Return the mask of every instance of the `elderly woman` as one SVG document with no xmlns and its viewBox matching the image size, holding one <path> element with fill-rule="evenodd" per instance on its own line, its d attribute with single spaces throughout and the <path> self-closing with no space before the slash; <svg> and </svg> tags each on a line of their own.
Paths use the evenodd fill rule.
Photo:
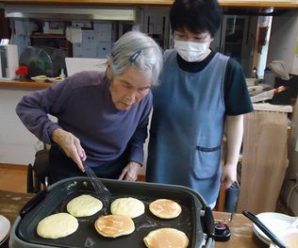
<svg viewBox="0 0 298 248">
<path fill-rule="evenodd" d="M 137 179 L 138 170 L 143 162 L 143 144 L 147 135 L 148 116 L 152 107 L 152 101 L 151 86 L 157 82 L 162 65 L 162 53 L 158 45 L 151 38 L 140 32 L 132 31 L 122 36 L 113 46 L 111 55 L 108 60 L 106 72 L 88 71 L 78 73 L 66 79 L 62 82 L 54 84 L 46 90 L 37 91 L 23 98 L 17 106 L 16 112 L 26 127 L 43 142 L 52 144 L 50 152 L 50 183 L 69 177 L 83 175 L 84 170 L 83 161 L 94 170 L 99 177 L 114 178 L 133 181 Z M 48 114 L 57 117 L 58 123 L 49 120 Z"/>
</svg>

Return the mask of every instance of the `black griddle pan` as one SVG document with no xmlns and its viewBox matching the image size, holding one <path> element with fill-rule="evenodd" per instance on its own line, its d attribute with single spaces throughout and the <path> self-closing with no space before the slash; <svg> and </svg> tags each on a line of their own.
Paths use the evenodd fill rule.
<svg viewBox="0 0 298 248">
<path fill-rule="evenodd" d="M 45 239 L 38 236 L 36 232 L 37 225 L 41 219 L 52 214 L 63 212 L 67 212 L 66 207 L 67 203 L 72 199 L 82 194 L 88 194 L 95 196 L 94 191 L 90 182 L 87 177 L 75 177 L 60 181 L 50 186 L 47 192 L 42 194 L 43 196 L 31 206 L 27 206 L 28 212 L 22 212 L 22 217 L 16 229 L 16 234 L 19 239 L 26 243 L 43 246 L 52 247 L 92 247 L 115 248 L 119 247 L 140 248 L 145 248 L 143 238 L 151 231 L 158 228 L 167 227 L 171 227 L 185 232 L 190 241 L 189 246 L 193 248 L 201 246 L 204 239 L 202 227 L 200 219 L 200 211 L 205 204 L 201 196 L 189 188 L 178 186 L 137 182 L 130 182 L 106 179 L 101 179 L 104 184 L 110 191 L 112 195 L 111 202 L 116 198 L 125 197 L 134 197 L 142 201 L 145 205 L 145 214 L 133 219 L 135 226 L 135 231 L 130 235 L 117 238 L 105 238 L 96 232 L 94 225 L 95 220 L 100 216 L 111 213 L 108 208 L 104 208 L 93 216 L 78 218 L 79 224 L 78 230 L 71 235 L 64 238 L 56 239 Z M 171 220 L 163 220 L 156 217 L 151 214 L 148 207 L 151 202 L 160 198 L 171 199 L 178 202 L 182 207 L 182 212 L 179 217 Z"/>
</svg>

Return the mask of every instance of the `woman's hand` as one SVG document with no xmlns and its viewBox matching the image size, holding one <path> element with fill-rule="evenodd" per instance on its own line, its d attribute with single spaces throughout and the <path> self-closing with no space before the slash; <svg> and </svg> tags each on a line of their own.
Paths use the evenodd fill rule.
<svg viewBox="0 0 298 248">
<path fill-rule="evenodd" d="M 72 159 L 77 165 L 82 172 L 85 172 L 84 167 L 82 163 L 82 159 L 83 161 L 86 159 L 86 155 L 84 149 L 81 147 L 80 140 L 71 133 L 59 128 L 53 131 L 52 136 L 52 140 L 60 146 L 68 157 Z"/>
<path fill-rule="evenodd" d="M 131 181 L 136 181 L 138 176 L 139 168 L 140 170 L 141 165 L 135 162 L 129 162 L 127 166 L 123 169 L 121 174 L 118 179 L 120 180 Z"/>
<path fill-rule="evenodd" d="M 221 178 L 221 182 L 224 189 L 228 189 L 234 182 L 237 182 L 237 166 L 226 164 L 223 168 L 223 170 Z"/>
</svg>

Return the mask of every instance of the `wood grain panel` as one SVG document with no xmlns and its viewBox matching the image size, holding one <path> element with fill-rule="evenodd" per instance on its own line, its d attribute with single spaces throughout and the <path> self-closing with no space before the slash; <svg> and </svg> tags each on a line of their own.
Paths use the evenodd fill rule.
<svg viewBox="0 0 298 248">
<path fill-rule="evenodd" d="M 44 89 L 50 86 L 52 84 L 50 83 L 41 82 L 25 81 L 0 81 L 0 88 L 11 88 L 28 89 Z"/>
<path fill-rule="evenodd" d="M 4 164 L 0 164 L 0 190 L 5 190 L 15 192 L 19 192 L 23 193 L 27 192 L 27 166 L 23 165 Z"/>
<path fill-rule="evenodd" d="M 264 212 L 272 212 L 276 210 L 276 205 L 284 178 L 288 162 L 287 159 L 287 140 L 288 122 L 287 115 L 284 113 L 264 111 L 255 111 L 246 115 L 245 116 L 244 134 L 243 145 L 243 154 L 241 178 L 241 188 L 238 205 L 238 211 L 247 210 L 257 213 Z"/>
<path fill-rule="evenodd" d="M 27 165 L 4 164 L 3 164 L 0 164 L 0 190 L 4 190 L 23 193 L 27 192 Z M 138 181 L 145 181 L 145 176 L 143 175 L 139 175 L 138 177 Z"/>
<path fill-rule="evenodd" d="M 158 5 L 171 5 L 173 2 L 173 0 L 83 0 L 85 1 L 79 0 L 0 0 L 0 3 L 19 4 L 68 4 L 101 5 Z M 293 8 L 298 8 L 298 0 L 278 0 L 274 1 L 274 0 L 269 1 L 267 0 L 262 1 L 258 0 L 219 0 L 220 6 L 233 7 L 270 7 Z"/>
</svg>

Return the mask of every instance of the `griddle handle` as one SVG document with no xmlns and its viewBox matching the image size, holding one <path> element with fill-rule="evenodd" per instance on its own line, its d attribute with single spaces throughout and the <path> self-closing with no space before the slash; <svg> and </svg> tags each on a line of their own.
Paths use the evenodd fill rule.
<svg viewBox="0 0 298 248">
<path fill-rule="evenodd" d="M 28 201 L 20 211 L 20 215 L 22 219 L 28 212 L 29 212 L 38 204 L 44 199 L 47 193 L 47 191 L 45 188 L 44 190 L 35 195 L 35 196 Z"/>
<path fill-rule="evenodd" d="M 208 237 L 214 237 L 215 229 L 213 214 L 211 208 L 207 206 L 205 209 L 205 214 L 204 212 L 203 220 L 204 230 Z"/>
</svg>

